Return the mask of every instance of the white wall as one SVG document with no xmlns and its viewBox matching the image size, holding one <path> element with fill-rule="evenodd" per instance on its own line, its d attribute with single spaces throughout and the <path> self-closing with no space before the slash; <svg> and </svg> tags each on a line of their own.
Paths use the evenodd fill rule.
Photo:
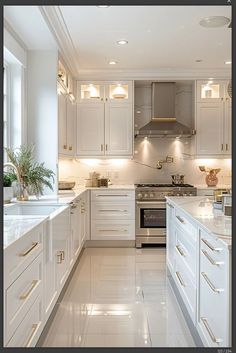
<svg viewBox="0 0 236 353">
<path fill-rule="evenodd" d="M 57 91 L 57 68 L 58 54 L 56 50 L 54 51 L 28 51 L 28 71 L 27 69 L 28 78 L 27 83 L 28 95 L 27 99 L 28 103 L 28 143 L 35 144 L 35 151 L 37 162 L 45 162 L 45 167 L 51 169 L 57 176 L 58 150 L 58 120 Z M 55 194 L 57 191 L 57 177 L 55 177 L 54 192 Z M 52 192 L 49 190 L 45 190 L 45 194 Z"/>
<path fill-rule="evenodd" d="M 133 183 L 146 182 L 167 183 L 171 182 L 171 174 L 181 173 L 185 175 L 185 182 L 195 185 L 205 185 L 205 176 L 198 168 L 199 165 L 205 165 L 211 167 L 222 168 L 218 176 L 219 184 L 231 184 L 231 159 L 190 160 L 184 153 L 188 150 L 188 146 L 189 140 L 163 139 L 150 139 L 148 140 L 140 139 L 135 141 L 135 156 L 133 160 L 67 160 L 63 159 L 59 161 L 59 180 L 73 180 L 82 185 L 84 184 L 84 179 L 88 177 L 88 173 L 95 170 L 101 173 L 101 176 L 109 176 L 113 184 Z M 174 163 L 168 164 L 163 164 L 163 168 L 159 170 L 155 168 L 157 161 L 165 158 L 167 154 L 174 157 Z M 153 166 L 154 168 L 150 168 L 136 163 L 139 162 Z"/>
</svg>

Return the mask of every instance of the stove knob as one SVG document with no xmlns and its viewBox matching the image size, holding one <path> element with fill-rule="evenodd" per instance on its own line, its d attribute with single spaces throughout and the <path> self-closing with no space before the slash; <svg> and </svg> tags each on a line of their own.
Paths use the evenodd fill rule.
<svg viewBox="0 0 236 353">
<path fill-rule="evenodd" d="M 184 193 L 183 192 L 183 196 L 188 196 L 188 194 Z"/>
<path fill-rule="evenodd" d="M 144 198 L 147 198 L 148 196 L 148 194 L 146 192 L 144 195 Z"/>
<path fill-rule="evenodd" d="M 138 193 L 137 197 L 138 195 L 138 198 L 142 198 L 142 193 Z"/>
<path fill-rule="evenodd" d="M 153 198 L 155 195 L 152 193 L 150 193 L 149 197 L 150 195 L 150 198 Z"/>
<path fill-rule="evenodd" d="M 181 196 L 178 192 L 176 195 L 177 196 Z"/>
</svg>

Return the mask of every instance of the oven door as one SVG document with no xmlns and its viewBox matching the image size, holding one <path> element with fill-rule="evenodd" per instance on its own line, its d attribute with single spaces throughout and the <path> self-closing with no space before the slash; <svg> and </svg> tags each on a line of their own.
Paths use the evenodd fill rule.
<svg viewBox="0 0 236 353">
<path fill-rule="evenodd" d="M 136 201 L 136 236 L 149 236 L 166 235 L 166 201 Z"/>
</svg>

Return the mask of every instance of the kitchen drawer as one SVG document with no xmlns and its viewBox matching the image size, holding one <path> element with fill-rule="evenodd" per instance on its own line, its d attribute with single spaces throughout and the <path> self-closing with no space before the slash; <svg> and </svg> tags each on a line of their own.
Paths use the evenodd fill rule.
<svg viewBox="0 0 236 353">
<path fill-rule="evenodd" d="M 135 238 L 135 221 L 133 220 L 119 220 L 115 221 L 109 220 L 110 221 L 100 220 L 94 220 L 91 224 L 91 240 L 134 240 Z"/>
<path fill-rule="evenodd" d="M 193 245 L 196 241 L 197 237 L 197 226 L 194 225 L 188 218 L 185 213 L 180 210 L 177 207 L 175 213 L 175 218 L 176 224 L 178 224 L 181 229 L 185 232 L 189 233 L 188 235 L 189 237 L 189 241 L 192 241 Z"/>
<path fill-rule="evenodd" d="M 135 203 L 133 202 L 117 201 L 118 202 L 111 201 L 113 202 L 108 202 L 102 201 L 104 202 L 94 202 L 92 203 L 91 214 L 91 218 L 94 219 L 108 219 L 106 220 L 112 219 L 116 220 L 117 219 L 135 219 Z"/>
<path fill-rule="evenodd" d="M 10 246 L 5 249 L 4 254 L 4 278 L 5 288 L 7 288 L 24 270 L 39 254 L 43 248 L 43 225 L 38 225 L 40 226 L 36 227 L 25 236 L 19 239 L 14 243 Z"/>
<path fill-rule="evenodd" d="M 30 308 L 28 312 L 16 330 L 10 341 L 8 342 L 7 347 L 34 347 L 36 344 L 43 329 L 42 324 L 42 301 L 40 297 L 38 297 L 34 302 Z"/>
<path fill-rule="evenodd" d="M 206 250 L 210 255 L 212 257 L 217 261 L 224 261 L 227 256 L 226 253 L 226 249 L 223 245 L 220 239 L 217 239 L 215 238 L 210 234 L 201 229 L 200 230 L 200 246 L 201 250 Z"/>
<path fill-rule="evenodd" d="M 116 201 L 131 200 L 135 200 L 135 191 L 129 190 L 106 190 L 102 189 L 100 190 L 91 190 L 91 201 Z"/>
<path fill-rule="evenodd" d="M 212 289 L 204 278 L 201 272 L 200 277 L 200 302 L 199 309 L 198 328 L 200 331 L 202 337 L 203 335 L 203 340 L 207 346 L 212 347 L 222 347 L 229 346 L 229 335 L 230 331 L 229 322 L 229 318 L 230 312 L 229 314 L 227 292 L 228 292 L 225 287 L 223 291 L 216 292 Z M 213 285 L 217 285 L 214 278 L 208 277 Z"/>
<path fill-rule="evenodd" d="M 196 304 L 196 277 L 194 282 L 193 278 L 188 269 L 182 260 L 178 257 L 176 257 L 175 268 L 175 274 L 174 278 L 180 293 L 182 297 L 190 316 L 194 323 L 196 322 L 196 309 L 197 311 Z"/>
<path fill-rule="evenodd" d="M 193 277 L 197 276 L 196 275 L 196 259 L 197 245 L 197 241 L 194 241 L 191 236 L 186 232 L 182 232 L 184 231 L 180 227 L 176 225 L 175 229 L 176 237 L 176 243 L 175 248 L 176 252 L 176 256 L 180 258 L 188 268 L 188 269 Z"/>
<path fill-rule="evenodd" d="M 42 294 L 42 261 L 43 257 L 41 253 L 25 270 L 12 284 L 6 291 L 5 296 L 6 294 L 6 336 L 8 340 L 11 337 L 23 318 L 26 314 L 33 302 L 35 301 L 36 297 Z"/>
</svg>

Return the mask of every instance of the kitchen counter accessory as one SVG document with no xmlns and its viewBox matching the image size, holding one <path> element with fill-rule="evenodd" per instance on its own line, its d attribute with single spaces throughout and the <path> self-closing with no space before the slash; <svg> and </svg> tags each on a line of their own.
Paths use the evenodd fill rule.
<svg viewBox="0 0 236 353">
<path fill-rule="evenodd" d="M 63 181 L 59 181 L 58 185 L 58 189 L 61 190 L 70 190 L 74 188 L 72 187 L 74 187 L 76 183 L 74 182 Z"/>
<path fill-rule="evenodd" d="M 184 184 L 184 175 L 176 174 L 175 175 L 171 175 L 172 179 L 172 184 L 175 185 L 180 185 Z"/>
</svg>

